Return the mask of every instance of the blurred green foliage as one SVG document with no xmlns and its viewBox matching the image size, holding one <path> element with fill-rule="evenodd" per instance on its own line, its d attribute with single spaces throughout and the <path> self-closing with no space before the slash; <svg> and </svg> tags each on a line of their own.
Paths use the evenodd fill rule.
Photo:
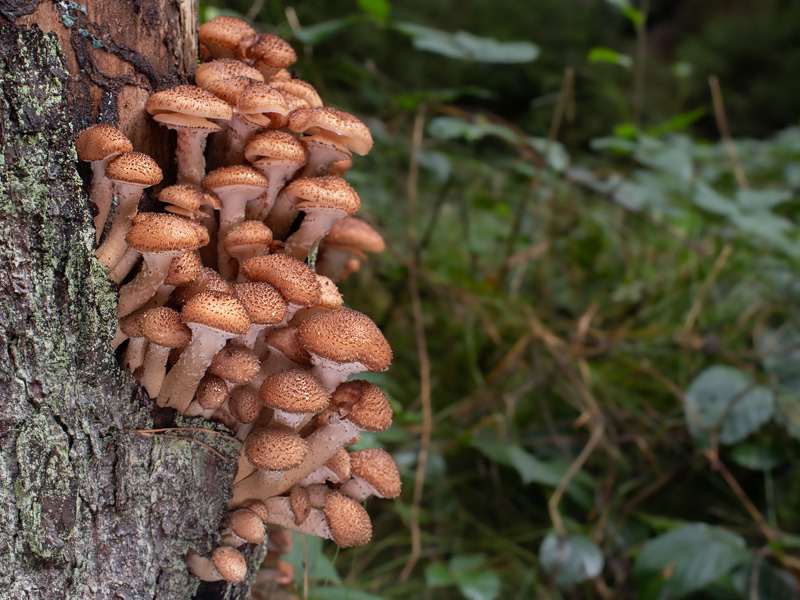
<svg viewBox="0 0 800 600">
<path fill-rule="evenodd" d="M 374 317 L 396 352 L 392 370 L 371 377 L 393 401 L 397 416 L 390 431 L 361 441 L 392 450 L 404 476 L 404 494 L 394 502 L 369 501 L 376 533 L 370 546 L 339 552 L 307 539 L 306 556 L 311 598 L 423 598 L 480 600 L 545 598 L 742 599 L 798 598 L 800 503 L 797 452 L 800 435 L 800 333 L 798 318 L 800 235 L 796 198 L 800 182 L 800 139 L 795 98 L 800 5 L 777 0 L 714 3 L 608 0 L 390 2 L 384 0 L 280 2 L 225 5 L 290 40 L 298 52 L 297 74 L 315 84 L 326 102 L 354 112 L 370 124 L 376 147 L 346 175 L 363 199 L 362 217 L 380 226 L 390 248 L 339 285 L 348 304 Z M 422 553 L 408 580 L 399 577 L 411 554 L 410 522 L 423 419 L 419 345 L 423 340 L 430 360 L 433 427 L 420 510 Z M 731 133 L 763 138 L 720 142 L 708 76 L 719 76 Z M 416 334 L 409 277 L 418 283 L 425 339 Z M 304 556 L 297 545 L 293 557 L 301 586 Z M 210 2 L 202 6 L 207 19 L 221 12 Z M 414 123 L 422 124 L 420 144 L 414 146 Z M 409 190 L 409 174 L 418 170 L 417 185 Z M 547 501 L 564 493 L 556 508 Z"/>
</svg>

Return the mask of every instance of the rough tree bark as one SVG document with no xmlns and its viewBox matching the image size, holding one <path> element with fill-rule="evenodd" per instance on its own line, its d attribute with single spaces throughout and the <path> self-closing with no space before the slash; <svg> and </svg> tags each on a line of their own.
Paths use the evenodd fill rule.
<svg viewBox="0 0 800 600">
<path fill-rule="evenodd" d="M 76 131 L 98 121 L 115 123 L 130 137 L 136 150 L 148 153 L 165 169 L 165 182 L 172 181 L 169 136 L 145 117 L 142 104 L 151 92 L 187 81 L 195 66 L 196 12 L 193 0 L 86 0 L 82 3 L 46 0 L 0 0 L 0 305 L 4 314 L 0 320 L 0 595 L 1 599 L 184 598 L 246 598 L 248 582 L 238 586 L 202 585 L 186 572 L 182 556 L 190 547 L 205 553 L 216 541 L 216 526 L 223 512 L 236 464 L 237 444 L 207 433 L 183 432 L 221 452 L 223 459 L 196 442 L 143 436 L 132 431 L 173 425 L 173 413 L 157 412 L 131 377 L 120 369 L 108 343 L 115 333 L 116 290 L 93 257 L 94 233 L 86 195 L 72 143 Z M 263 557 L 263 547 L 249 551 L 252 566 Z M 206 422 L 183 422 L 191 426 L 211 428 Z"/>
</svg>

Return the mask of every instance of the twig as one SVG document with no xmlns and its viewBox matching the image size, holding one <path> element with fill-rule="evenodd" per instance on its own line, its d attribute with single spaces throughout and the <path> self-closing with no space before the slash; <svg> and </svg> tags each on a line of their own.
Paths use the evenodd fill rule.
<svg viewBox="0 0 800 600">
<path fill-rule="evenodd" d="M 766 556 L 769 551 L 769 547 L 763 547 L 756 553 L 750 575 L 749 600 L 759 600 L 758 586 L 760 577 L 761 566 Z"/>
<path fill-rule="evenodd" d="M 715 117 L 719 131 L 725 145 L 732 167 L 735 177 L 739 186 L 744 189 L 749 189 L 749 184 L 741 165 L 736 147 L 729 133 L 720 84 L 716 75 L 710 75 L 709 80 Z"/>
<path fill-rule="evenodd" d="M 706 297 L 710 290 L 719 273 L 730 256 L 733 250 L 733 244 L 727 243 L 722 249 L 716 259 L 698 294 L 694 298 L 690 311 L 680 335 L 679 339 L 683 340 L 688 339 L 699 315 Z"/>
<path fill-rule="evenodd" d="M 406 582 L 421 556 L 421 537 L 419 517 L 433 423 L 431 400 L 431 383 L 430 364 L 427 349 L 418 279 L 418 256 L 416 224 L 418 200 L 419 159 L 423 138 L 426 109 L 425 104 L 420 104 L 414 122 L 408 181 L 408 238 L 412 251 L 408 266 L 408 278 L 420 370 L 420 397 L 422 409 L 422 427 L 410 516 L 412 551 L 399 577 L 400 582 Z"/>
<path fill-rule="evenodd" d="M 158 433 L 174 431 L 196 431 L 211 434 L 235 442 L 240 442 L 238 439 L 214 430 L 196 427 L 174 427 L 172 428 L 151 429 L 145 430 L 125 430 L 125 433 L 135 433 L 139 434 L 148 433 Z"/>
</svg>

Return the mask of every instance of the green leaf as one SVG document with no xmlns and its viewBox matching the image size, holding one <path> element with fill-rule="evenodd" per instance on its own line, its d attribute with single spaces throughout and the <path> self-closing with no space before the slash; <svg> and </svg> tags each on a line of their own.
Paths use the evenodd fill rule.
<svg viewBox="0 0 800 600">
<path fill-rule="evenodd" d="M 390 25 L 397 31 L 410 37 L 415 48 L 439 54 L 450 58 L 489 63 L 528 63 L 538 58 L 539 50 L 535 44 L 526 41 L 504 42 L 492 38 L 480 37 L 464 31 L 458 31 L 452 34 L 444 31 L 416 24 L 403 22 L 394 22 Z"/>
<path fill-rule="evenodd" d="M 618 137 L 604 137 L 590 140 L 590 147 L 594 150 L 601 152 L 607 152 L 621 156 L 630 156 L 635 150 L 637 145 L 634 140 L 626 139 L 622 139 Z"/>
<path fill-rule="evenodd" d="M 685 525 L 661 535 L 645 544 L 636 558 L 634 566 L 634 576 L 640 600 L 667 600 L 683 597 L 690 593 L 701 589 L 712 582 L 727 574 L 750 558 L 752 554 L 746 549 L 744 539 L 734 533 L 702 523 Z"/>
<path fill-rule="evenodd" d="M 444 153 L 436 151 L 422 151 L 420 154 L 420 165 L 425 169 L 432 173 L 440 185 L 444 185 L 450 178 L 452 170 L 452 166 L 451 161 L 448 155 Z"/>
<path fill-rule="evenodd" d="M 787 326 L 780 329 L 770 329 L 764 332 L 757 340 L 756 344 L 764 369 L 776 378 L 779 384 L 787 387 L 800 389 L 800 331 L 794 327 Z"/>
<path fill-rule="evenodd" d="M 306 535 L 305 543 L 309 580 L 319 582 L 329 582 L 335 584 L 341 584 L 342 580 L 332 562 L 323 551 L 321 538 Z M 304 569 L 303 546 L 304 546 L 301 534 L 295 532 L 293 546 L 291 552 L 284 557 L 296 570 L 298 585 L 302 585 L 302 580 Z"/>
<path fill-rule="evenodd" d="M 738 189 L 736 193 L 736 200 L 744 211 L 758 211 L 767 210 L 786 202 L 794 198 L 792 192 L 788 190 L 770 189 L 759 190 L 745 189 Z"/>
<path fill-rule="evenodd" d="M 493 123 L 484 118 L 476 118 L 473 122 L 454 117 L 442 116 L 431 119 L 428 125 L 428 132 L 432 137 L 442 140 L 463 139 L 467 141 L 474 142 L 487 137 L 497 137 L 511 144 L 522 144 L 525 140 L 515 132 L 507 127 Z"/>
<path fill-rule="evenodd" d="M 459 577 L 457 584 L 463 596 L 469 600 L 494 600 L 500 594 L 501 588 L 501 582 L 499 576 L 490 571 L 485 570 L 479 572 L 469 573 Z"/>
<path fill-rule="evenodd" d="M 367 592 L 339 587 L 323 587 L 311 590 L 309 594 L 309 600 L 385 600 L 385 598 Z"/>
<path fill-rule="evenodd" d="M 619 53 L 609 48 L 601 47 L 593 47 L 589 52 L 587 57 L 590 63 L 598 63 L 598 62 L 615 64 L 626 68 L 630 68 L 634 62 L 630 56 Z"/>
<path fill-rule="evenodd" d="M 693 166 L 691 157 L 684 147 L 675 146 L 657 143 L 652 145 L 648 144 L 642 144 L 635 153 L 634 157 L 638 162 L 651 168 L 670 173 L 685 181 L 689 181 L 693 175 Z"/>
<path fill-rule="evenodd" d="M 456 579 L 447 566 L 442 564 L 432 564 L 427 566 L 425 573 L 426 584 L 431 587 L 436 587 L 452 585 L 456 583 Z"/>
<path fill-rule="evenodd" d="M 529 137 L 527 141 L 529 146 L 541 154 L 546 155 L 547 162 L 550 168 L 559 172 L 564 171 L 569 165 L 570 160 L 569 155 L 564 146 L 560 142 L 537 137 Z"/>
<path fill-rule="evenodd" d="M 768 471 L 775 468 L 784 462 L 784 454 L 773 446 L 763 444 L 749 443 L 746 442 L 738 444 L 731 449 L 731 457 L 735 462 L 741 466 L 752 470 L 763 471 Z"/>
<path fill-rule="evenodd" d="M 744 214 L 740 213 L 731 215 L 730 219 L 732 223 L 738 227 L 741 233 L 758 238 L 791 257 L 800 257 L 800 250 L 797 243 L 789 239 L 785 234 L 796 229 L 795 225 L 789 220 L 765 211 Z"/>
<path fill-rule="evenodd" d="M 675 115 L 666 122 L 662 124 L 647 129 L 647 135 L 655 137 L 661 136 L 665 134 L 684 130 L 692 125 L 706 114 L 705 108 L 698 108 L 692 111 Z"/>
<path fill-rule="evenodd" d="M 757 587 L 755 596 L 751 595 L 751 579 L 755 572 L 754 560 L 736 569 L 732 575 L 732 581 L 735 588 L 743 597 L 749 600 L 796 600 L 800 595 L 800 588 L 796 579 L 791 573 L 772 564 L 767 560 L 759 560 L 760 564 L 757 570 Z"/>
<path fill-rule="evenodd" d="M 692 199 L 693 203 L 700 208 L 708 212 L 723 216 L 729 216 L 737 213 L 739 210 L 735 203 L 721 195 L 704 183 L 698 182 L 695 187 L 694 193 Z"/>
<path fill-rule="evenodd" d="M 640 11 L 636 9 L 630 4 L 629 0 L 606 0 L 607 3 L 619 9 L 625 17 L 629 19 L 637 28 L 643 24 L 646 16 Z"/>
<path fill-rule="evenodd" d="M 386 22 L 388 19 L 390 11 L 390 3 L 386 0 L 358 0 L 358 4 L 360 9 L 373 17 L 380 22 Z"/>
<path fill-rule="evenodd" d="M 746 437 L 759 428 L 773 416 L 775 408 L 773 393 L 764 386 L 754 385 L 750 377 L 741 370 L 726 366 L 712 366 L 701 373 L 693 380 L 686 392 L 686 417 L 689 430 L 700 444 L 708 443 L 707 435 L 713 430 L 719 429 L 720 442 L 724 444 L 732 444 Z"/>
<path fill-rule="evenodd" d="M 362 20 L 360 16 L 356 15 L 349 16 L 301 28 L 293 32 L 294 37 L 304 44 L 315 45 L 320 43 L 348 28 L 352 25 Z"/>
<path fill-rule="evenodd" d="M 555 577 L 558 586 L 564 588 L 572 586 L 597 576 L 601 573 L 604 561 L 600 548 L 592 541 L 583 535 L 576 533 L 569 534 L 566 538 L 561 538 L 556 532 L 551 532 L 544 539 L 540 547 L 540 559 L 543 569 L 549 574 Z"/>
</svg>

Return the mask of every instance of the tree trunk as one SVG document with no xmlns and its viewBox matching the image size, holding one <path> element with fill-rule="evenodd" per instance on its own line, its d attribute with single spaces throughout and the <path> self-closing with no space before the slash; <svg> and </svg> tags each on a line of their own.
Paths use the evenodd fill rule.
<svg viewBox="0 0 800 600">
<path fill-rule="evenodd" d="M 116 327 L 116 290 L 93 257 L 94 231 L 72 141 L 76 132 L 95 121 L 118 124 L 137 150 L 152 155 L 165 171 L 165 181 L 170 183 L 173 160 L 166 132 L 146 118 L 143 106 L 149 93 L 188 81 L 196 62 L 196 12 L 193 0 L 89 0 L 84 4 L 35 0 L 0 0 L 0 302 L 4 311 L 0 324 L 0 599 L 181 598 L 247 598 L 248 585 L 203 584 L 187 573 L 182 556 L 192 547 L 205 554 L 218 542 L 216 527 L 225 509 L 240 444 L 212 434 L 192 431 L 171 432 L 194 440 L 145 436 L 134 431 L 173 425 L 173 411 L 158 411 L 130 375 L 120 369 L 109 344 Z M 263 559 L 263 547 L 249 551 L 251 567 Z M 176 423 L 209 429 L 211 424 L 196 420 Z"/>
</svg>

